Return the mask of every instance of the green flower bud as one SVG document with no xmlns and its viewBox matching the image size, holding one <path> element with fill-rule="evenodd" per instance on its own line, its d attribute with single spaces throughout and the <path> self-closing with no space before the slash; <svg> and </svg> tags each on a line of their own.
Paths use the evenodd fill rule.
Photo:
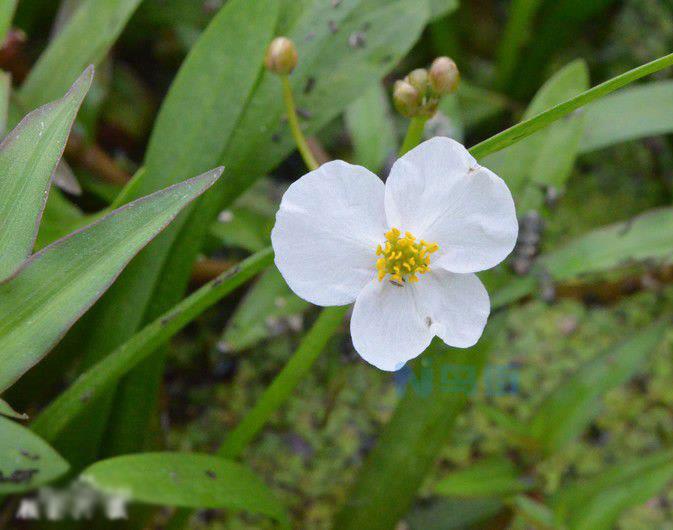
<svg viewBox="0 0 673 530">
<path fill-rule="evenodd" d="M 430 85 L 433 91 L 439 95 L 444 95 L 452 93 L 457 89 L 460 79 L 460 73 L 454 61 L 448 57 L 439 57 L 433 61 L 428 76 Z"/>
<path fill-rule="evenodd" d="M 279 75 L 286 75 L 291 73 L 297 65 L 298 59 L 297 51 L 293 41 L 285 37 L 276 37 L 270 44 L 267 50 L 265 58 L 265 65 L 268 70 Z"/>
<path fill-rule="evenodd" d="M 414 117 L 417 113 L 422 99 L 417 89 L 405 80 L 399 80 L 395 82 L 393 93 L 393 99 L 396 109 L 403 115 L 407 117 Z"/>
<path fill-rule="evenodd" d="M 428 86 L 428 73 L 426 69 L 419 68 L 414 70 L 407 75 L 406 81 L 411 85 L 422 95 L 426 93 Z"/>
</svg>

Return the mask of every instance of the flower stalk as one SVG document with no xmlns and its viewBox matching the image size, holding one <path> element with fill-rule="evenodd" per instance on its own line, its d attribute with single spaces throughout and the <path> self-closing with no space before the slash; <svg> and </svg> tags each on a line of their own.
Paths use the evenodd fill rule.
<svg viewBox="0 0 673 530">
<path fill-rule="evenodd" d="M 283 98 L 286 109 L 288 122 L 290 127 L 293 138 L 302 157 L 307 167 L 311 170 L 316 170 L 319 166 L 312 152 L 301 129 L 299 122 L 291 86 L 288 73 L 280 75 L 283 89 Z"/>
<path fill-rule="evenodd" d="M 402 145 L 399 152 L 399 156 L 402 156 L 415 147 L 422 141 L 425 124 L 428 120 L 428 116 L 416 116 L 411 119 Z"/>
</svg>

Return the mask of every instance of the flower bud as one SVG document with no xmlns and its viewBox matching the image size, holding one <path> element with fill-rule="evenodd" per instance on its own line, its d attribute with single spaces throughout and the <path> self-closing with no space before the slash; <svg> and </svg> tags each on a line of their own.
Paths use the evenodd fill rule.
<svg viewBox="0 0 673 530">
<path fill-rule="evenodd" d="M 428 86 L 428 72 L 424 69 L 420 68 L 416 69 L 409 73 L 406 80 L 410 84 L 422 95 L 426 93 Z"/>
<path fill-rule="evenodd" d="M 417 89 L 405 80 L 399 80 L 395 82 L 393 93 L 393 99 L 396 109 L 403 115 L 407 117 L 414 117 L 418 113 L 421 97 Z"/>
<path fill-rule="evenodd" d="M 286 75 L 291 73 L 297 65 L 298 59 L 297 51 L 293 41 L 285 37 L 277 37 L 272 41 L 267 49 L 265 60 L 265 65 L 268 70 L 279 75 Z"/>
<path fill-rule="evenodd" d="M 432 64 L 428 76 L 430 85 L 433 91 L 439 95 L 445 95 L 453 92 L 457 89 L 460 79 L 460 73 L 454 61 L 448 57 L 437 57 Z"/>
</svg>

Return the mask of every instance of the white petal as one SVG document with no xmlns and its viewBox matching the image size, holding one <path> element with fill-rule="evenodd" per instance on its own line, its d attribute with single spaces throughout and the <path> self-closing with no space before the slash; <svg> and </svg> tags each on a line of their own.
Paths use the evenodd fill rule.
<svg viewBox="0 0 673 530">
<path fill-rule="evenodd" d="M 382 281 L 376 279 L 369 282 L 356 299 L 351 322 L 351 335 L 355 349 L 366 361 L 383 370 L 395 371 L 401 368 L 405 363 L 421 354 L 431 342 L 433 334 L 421 318 L 417 309 L 416 292 L 413 286 L 409 285 L 399 287 L 386 280 Z"/>
<path fill-rule="evenodd" d="M 425 142 L 405 155 L 394 164 L 386 185 L 386 213 L 389 224 L 405 231 L 410 231 L 417 237 L 439 244 L 440 250 L 433 257 L 433 265 L 440 263 L 442 267 L 457 273 L 473 272 L 490 268 L 502 261 L 514 248 L 518 231 L 518 227 L 512 195 L 503 180 L 489 170 L 480 166 L 462 145 L 450 139 L 437 137 Z"/>
<path fill-rule="evenodd" d="M 430 331 L 439 337 L 448 345 L 454 347 L 466 348 L 474 345 L 482 335 L 490 312 L 490 302 L 488 294 L 478 277 L 474 274 L 457 274 L 433 267 L 431 271 L 421 276 L 418 283 L 414 284 L 417 294 L 419 313 L 425 324 L 430 326 Z"/>
<path fill-rule="evenodd" d="M 375 276 L 376 246 L 383 238 L 386 228 L 384 206 L 384 185 L 378 177 L 363 167 L 351 165 L 341 161 L 334 161 L 325 164 L 294 182 L 283 196 L 271 237 L 275 255 L 275 263 L 288 284 L 297 295 L 314 304 L 325 306 L 351 304 L 365 285 Z"/>
</svg>

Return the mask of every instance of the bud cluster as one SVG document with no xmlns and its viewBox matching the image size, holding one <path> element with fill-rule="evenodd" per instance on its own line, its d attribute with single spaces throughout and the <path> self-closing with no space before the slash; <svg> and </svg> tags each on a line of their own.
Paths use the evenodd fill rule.
<svg viewBox="0 0 673 530">
<path fill-rule="evenodd" d="M 416 69 L 409 73 L 404 79 L 396 81 L 393 91 L 393 98 L 395 106 L 400 113 L 407 117 L 414 117 L 418 116 L 431 117 L 435 112 L 442 96 L 455 92 L 459 84 L 460 76 L 458 69 L 454 61 L 447 57 L 440 57 L 434 60 L 429 70 L 423 69 Z"/>
</svg>

